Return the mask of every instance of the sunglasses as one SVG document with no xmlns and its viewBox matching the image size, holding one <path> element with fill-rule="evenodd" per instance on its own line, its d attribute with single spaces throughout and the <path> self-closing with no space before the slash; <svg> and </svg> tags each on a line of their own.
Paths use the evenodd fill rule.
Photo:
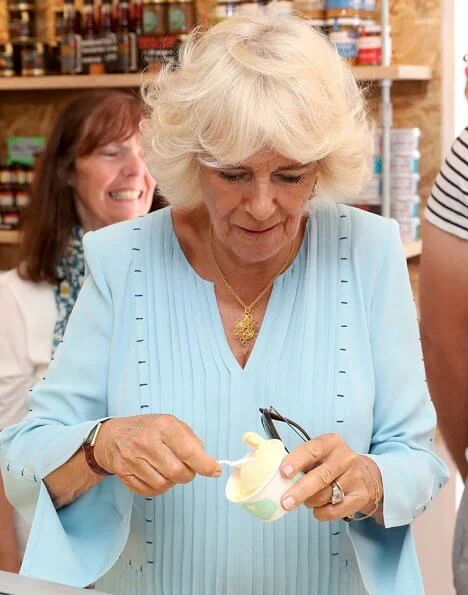
<svg viewBox="0 0 468 595">
<path fill-rule="evenodd" d="M 270 406 L 267 408 L 260 408 L 262 426 L 269 438 L 281 440 L 284 443 L 279 433 L 275 422 L 285 423 L 290 428 L 305 442 L 311 440 L 311 438 L 304 428 L 294 421 L 281 415 L 274 407 Z M 285 448 L 288 453 L 290 452 L 285 444 Z"/>
</svg>

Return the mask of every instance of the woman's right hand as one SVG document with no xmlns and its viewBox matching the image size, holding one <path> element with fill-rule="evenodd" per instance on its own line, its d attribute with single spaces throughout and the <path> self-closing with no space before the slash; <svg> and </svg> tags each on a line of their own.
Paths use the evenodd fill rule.
<svg viewBox="0 0 468 595">
<path fill-rule="evenodd" d="M 197 473 L 209 477 L 220 477 L 221 469 L 216 460 L 207 454 L 202 443 L 189 426 L 174 416 L 165 414 L 152 414 L 121 418 L 109 419 L 103 423 L 94 448 L 94 455 L 98 464 L 106 470 L 114 474 L 135 493 L 145 496 L 155 496 L 163 494 L 175 485 L 188 483 L 193 480 Z"/>
</svg>

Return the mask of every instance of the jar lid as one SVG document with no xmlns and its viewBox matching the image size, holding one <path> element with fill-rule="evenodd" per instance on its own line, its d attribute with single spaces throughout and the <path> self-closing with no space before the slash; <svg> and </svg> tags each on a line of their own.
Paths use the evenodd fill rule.
<svg viewBox="0 0 468 595">
<path fill-rule="evenodd" d="M 168 2 L 168 0 L 143 0 L 143 4 L 145 5 L 162 4 L 167 4 Z"/>
</svg>

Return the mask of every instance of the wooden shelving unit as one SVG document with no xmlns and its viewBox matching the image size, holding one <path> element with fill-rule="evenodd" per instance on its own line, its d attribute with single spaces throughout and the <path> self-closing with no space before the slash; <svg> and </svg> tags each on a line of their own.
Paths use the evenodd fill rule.
<svg viewBox="0 0 468 595">
<path fill-rule="evenodd" d="M 152 74 L 137 74 L 79 75 L 72 76 L 66 75 L 54 75 L 34 77 L 14 77 L 0 79 L 0 91 L 40 91 L 86 89 L 97 88 L 138 88 L 143 80 Z M 388 67 L 357 66 L 352 69 L 358 81 L 377 81 L 388 79 L 395 81 L 423 80 L 430 80 L 432 76 L 431 67 L 411 65 L 396 65 Z"/>
<path fill-rule="evenodd" d="M 353 71 L 357 79 L 363 81 L 378 81 L 386 79 L 397 81 L 429 81 L 432 77 L 432 70 L 429 66 L 411 65 L 393 65 L 388 67 L 382 66 L 375 67 L 371 66 L 359 66 L 353 67 Z"/>
</svg>

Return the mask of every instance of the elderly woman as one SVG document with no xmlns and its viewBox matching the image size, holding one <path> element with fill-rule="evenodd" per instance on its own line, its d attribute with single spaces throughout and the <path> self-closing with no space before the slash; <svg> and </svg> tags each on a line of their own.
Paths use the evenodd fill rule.
<svg viewBox="0 0 468 595">
<path fill-rule="evenodd" d="M 150 168 L 172 206 L 130 223 L 123 223 L 86 235 L 85 250 L 89 273 L 48 376 L 31 394 L 27 419 L 1 433 L 5 483 L 10 499 L 33 523 L 22 572 L 81 587 L 97 581 L 97 588 L 117 594 L 274 595 L 423 594 L 410 524 L 429 504 L 447 478 L 446 469 L 433 453 L 435 418 L 425 384 L 416 317 L 396 223 L 324 199 L 328 196 L 358 192 L 372 152 L 371 132 L 354 76 L 326 40 L 304 23 L 260 10 L 234 18 L 192 38 L 184 48 L 180 69 L 164 71 L 145 94 L 153 113 L 143 128 Z M 304 474 L 283 497 L 282 506 L 291 512 L 281 520 L 264 524 L 224 498 L 225 481 L 216 459 L 240 457 L 242 432 L 261 428 L 258 409 L 270 405 L 306 429 L 313 438 L 306 442 L 285 440 L 291 452 L 281 465 L 284 477 Z"/>
</svg>

